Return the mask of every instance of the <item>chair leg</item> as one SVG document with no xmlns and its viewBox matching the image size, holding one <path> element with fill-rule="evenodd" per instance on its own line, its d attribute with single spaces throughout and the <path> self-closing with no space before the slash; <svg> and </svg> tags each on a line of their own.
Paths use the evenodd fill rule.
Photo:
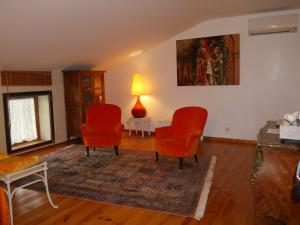
<svg viewBox="0 0 300 225">
<path fill-rule="evenodd" d="M 182 171 L 183 167 L 183 158 L 180 158 L 179 161 L 179 169 L 181 169 Z"/>
<path fill-rule="evenodd" d="M 96 151 L 96 147 L 94 147 L 93 150 Z"/>
<path fill-rule="evenodd" d="M 88 158 L 89 156 L 89 146 L 86 146 L 87 156 Z"/>
<path fill-rule="evenodd" d="M 118 150 L 118 146 L 114 146 L 114 148 L 116 156 L 120 155 L 119 154 Z"/>
<path fill-rule="evenodd" d="M 196 154 L 194 155 L 195 161 L 197 164 L 198 162 L 198 158 Z"/>
<path fill-rule="evenodd" d="M 155 152 L 156 158 L 156 160 L 154 161 L 158 162 L 159 160 L 159 156 L 158 152 Z"/>
</svg>

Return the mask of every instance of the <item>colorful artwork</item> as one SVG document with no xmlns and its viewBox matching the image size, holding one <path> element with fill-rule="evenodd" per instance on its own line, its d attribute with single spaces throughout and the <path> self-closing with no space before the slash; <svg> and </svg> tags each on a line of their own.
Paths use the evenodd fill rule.
<svg viewBox="0 0 300 225">
<path fill-rule="evenodd" d="M 226 35 L 191 39 L 183 40 L 179 40 L 176 42 L 177 52 L 177 82 L 178 86 L 195 86 L 204 85 L 208 86 L 213 85 L 239 85 L 240 75 L 239 70 L 239 34 L 233 34 L 231 35 Z"/>
</svg>

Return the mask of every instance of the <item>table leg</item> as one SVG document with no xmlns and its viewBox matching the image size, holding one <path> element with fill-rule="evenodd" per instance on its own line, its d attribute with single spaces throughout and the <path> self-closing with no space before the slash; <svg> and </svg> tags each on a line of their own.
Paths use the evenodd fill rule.
<svg viewBox="0 0 300 225">
<path fill-rule="evenodd" d="M 12 202 L 12 196 L 10 183 L 7 183 L 7 193 L 6 191 L 7 195 L 9 208 L 10 214 L 10 224 L 13 225 L 14 223 L 13 207 Z"/>
<path fill-rule="evenodd" d="M 261 169 L 264 161 L 263 151 L 262 150 L 262 146 L 258 144 L 256 147 L 256 159 L 254 163 L 251 179 L 251 183 L 254 184 L 256 183 L 257 172 Z"/>
<path fill-rule="evenodd" d="M 131 136 L 132 127 L 131 126 L 131 121 L 130 120 L 128 121 L 127 122 L 129 129 L 129 136 Z"/>
<path fill-rule="evenodd" d="M 42 176 L 45 187 L 48 200 L 50 204 L 53 208 L 58 208 L 58 206 L 54 204 L 52 200 L 49 192 L 48 183 L 47 172 L 47 168 L 44 168 L 44 176 L 43 178 Z"/>
<path fill-rule="evenodd" d="M 148 135 L 151 136 L 151 134 L 150 130 L 151 124 L 149 120 L 148 125 Z"/>
</svg>

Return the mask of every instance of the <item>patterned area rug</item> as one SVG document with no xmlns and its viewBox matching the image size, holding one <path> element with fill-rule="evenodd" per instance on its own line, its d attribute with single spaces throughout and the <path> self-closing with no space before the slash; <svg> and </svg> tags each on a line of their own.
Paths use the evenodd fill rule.
<svg viewBox="0 0 300 225">
<path fill-rule="evenodd" d="M 78 145 L 71 145 L 57 152 L 52 153 L 42 160 L 49 162 L 48 179 L 50 192 L 60 194 L 123 205 L 167 212 L 180 215 L 189 216 L 199 219 L 203 216 L 206 203 L 216 161 L 216 157 L 208 157 L 200 156 L 197 165 L 193 157 L 190 159 L 185 159 L 183 170 L 178 169 L 178 159 L 160 157 L 160 161 L 155 163 L 155 154 L 152 152 L 141 152 L 120 150 L 119 157 L 115 156 L 113 149 L 98 149 L 95 151 L 90 151 L 90 158 L 86 157 L 85 147 Z M 44 187 L 42 183 L 38 183 L 28 187 L 33 190 L 44 191 Z"/>
</svg>

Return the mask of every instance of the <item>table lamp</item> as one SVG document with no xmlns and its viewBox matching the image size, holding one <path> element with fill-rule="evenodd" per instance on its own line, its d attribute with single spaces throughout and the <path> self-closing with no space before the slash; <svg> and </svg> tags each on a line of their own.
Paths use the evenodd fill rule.
<svg viewBox="0 0 300 225">
<path fill-rule="evenodd" d="M 131 94 L 138 97 L 136 103 L 132 109 L 131 112 L 134 118 L 142 118 L 146 116 L 146 110 L 144 106 L 142 104 L 140 100 L 140 96 L 146 94 L 144 83 L 142 78 L 141 74 L 137 73 L 135 73 L 134 72 L 132 81 Z"/>
</svg>

